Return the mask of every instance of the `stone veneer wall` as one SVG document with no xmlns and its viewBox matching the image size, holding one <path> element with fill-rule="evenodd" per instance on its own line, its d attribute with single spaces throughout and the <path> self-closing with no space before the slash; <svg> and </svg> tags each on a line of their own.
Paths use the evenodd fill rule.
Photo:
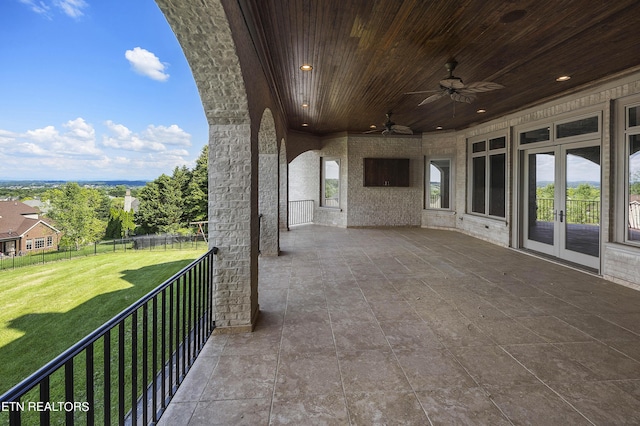
<svg viewBox="0 0 640 426">
<path fill-rule="evenodd" d="M 421 226 L 421 208 L 423 201 L 423 159 L 420 137 L 383 136 L 371 136 L 349 135 L 348 140 L 348 199 L 347 226 L 352 227 L 387 226 Z M 410 187 L 364 187 L 364 158 L 410 158 Z"/>
</svg>

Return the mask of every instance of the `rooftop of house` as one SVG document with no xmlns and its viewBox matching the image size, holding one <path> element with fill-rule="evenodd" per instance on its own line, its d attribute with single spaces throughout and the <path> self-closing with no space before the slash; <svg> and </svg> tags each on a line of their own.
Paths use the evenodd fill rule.
<svg viewBox="0 0 640 426">
<path fill-rule="evenodd" d="M 47 221 L 40 218 L 38 210 L 24 203 L 17 201 L 0 201 L 0 240 L 15 239 L 23 234 L 34 226 L 39 222 L 42 222 L 49 226 L 51 226 Z"/>
</svg>

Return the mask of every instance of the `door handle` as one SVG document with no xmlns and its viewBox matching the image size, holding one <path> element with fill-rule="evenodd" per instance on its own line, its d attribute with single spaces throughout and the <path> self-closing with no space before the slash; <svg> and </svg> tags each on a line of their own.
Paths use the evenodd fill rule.
<svg viewBox="0 0 640 426">
<path fill-rule="evenodd" d="M 563 220 L 563 216 L 564 214 L 562 210 L 560 210 L 560 221 L 562 224 Z"/>
</svg>

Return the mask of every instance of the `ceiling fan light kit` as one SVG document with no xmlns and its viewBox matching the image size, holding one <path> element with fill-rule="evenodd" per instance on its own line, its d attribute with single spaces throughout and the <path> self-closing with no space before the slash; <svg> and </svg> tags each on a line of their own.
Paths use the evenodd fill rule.
<svg viewBox="0 0 640 426">
<path fill-rule="evenodd" d="M 439 89 L 430 91 L 407 92 L 407 94 L 434 93 L 426 98 L 417 105 L 420 106 L 433 102 L 443 97 L 448 96 L 455 102 L 470 103 L 477 99 L 476 93 L 486 92 L 504 88 L 504 86 L 498 83 L 483 81 L 470 83 L 465 85 L 461 78 L 454 76 L 453 73 L 458 63 L 454 59 L 445 64 L 445 68 L 449 73 L 447 77 L 439 82 Z"/>
<path fill-rule="evenodd" d="M 395 122 L 391 121 L 392 112 L 388 112 L 386 115 L 387 120 L 383 124 L 384 128 L 380 133 L 384 136 L 391 134 L 413 135 L 413 131 L 410 127 L 396 124 Z M 372 130 L 364 132 L 366 134 L 375 133 L 381 130 L 377 130 Z M 375 129 L 375 124 L 369 127 Z"/>
</svg>

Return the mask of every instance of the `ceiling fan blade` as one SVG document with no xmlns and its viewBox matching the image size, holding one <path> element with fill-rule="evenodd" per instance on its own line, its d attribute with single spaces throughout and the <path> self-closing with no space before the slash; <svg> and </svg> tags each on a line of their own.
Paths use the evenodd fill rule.
<svg viewBox="0 0 640 426">
<path fill-rule="evenodd" d="M 439 84 L 443 87 L 449 89 L 460 89 L 465 87 L 465 86 L 460 78 L 455 77 L 451 77 L 446 79 L 441 80 Z"/>
<path fill-rule="evenodd" d="M 471 103 L 477 98 L 475 94 L 469 93 L 470 94 L 460 93 L 456 92 L 451 94 L 451 99 L 457 102 L 460 102 Z"/>
<path fill-rule="evenodd" d="M 407 126 L 397 125 L 391 125 L 391 130 L 393 133 L 402 134 L 412 135 L 413 131 Z"/>
<path fill-rule="evenodd" d="M 445 91 L 439 91 L 439 92 L 435 94 L 430 96 L 425 99 L 420 103 L 417 105 L 420 106 L 425 105 L 425 104 L 433 102 L 441 98 L 448 93 Z"/>
<path fill-rule="evenodd" d="M 420 94 L 429 93 L 433 93 L 441 91 L 439 90 L 423 90 L 425 91 L 420 91 L 404 92 L 405 95 Z"/>
<path fill-rule="evenodd" d="M 362 132 L 364 134 L 368 134 L 373 133 L 381 131 L 377 129 L 375 130 L 373 130 Z"/>
<path fill-rule="evenodd" d="M 491 82 L 473 82 L 461 88 L 460 92 L 473 93 L 485 92 L 504 88 L 504 86 L 500 84 Z"/>
</svg>

